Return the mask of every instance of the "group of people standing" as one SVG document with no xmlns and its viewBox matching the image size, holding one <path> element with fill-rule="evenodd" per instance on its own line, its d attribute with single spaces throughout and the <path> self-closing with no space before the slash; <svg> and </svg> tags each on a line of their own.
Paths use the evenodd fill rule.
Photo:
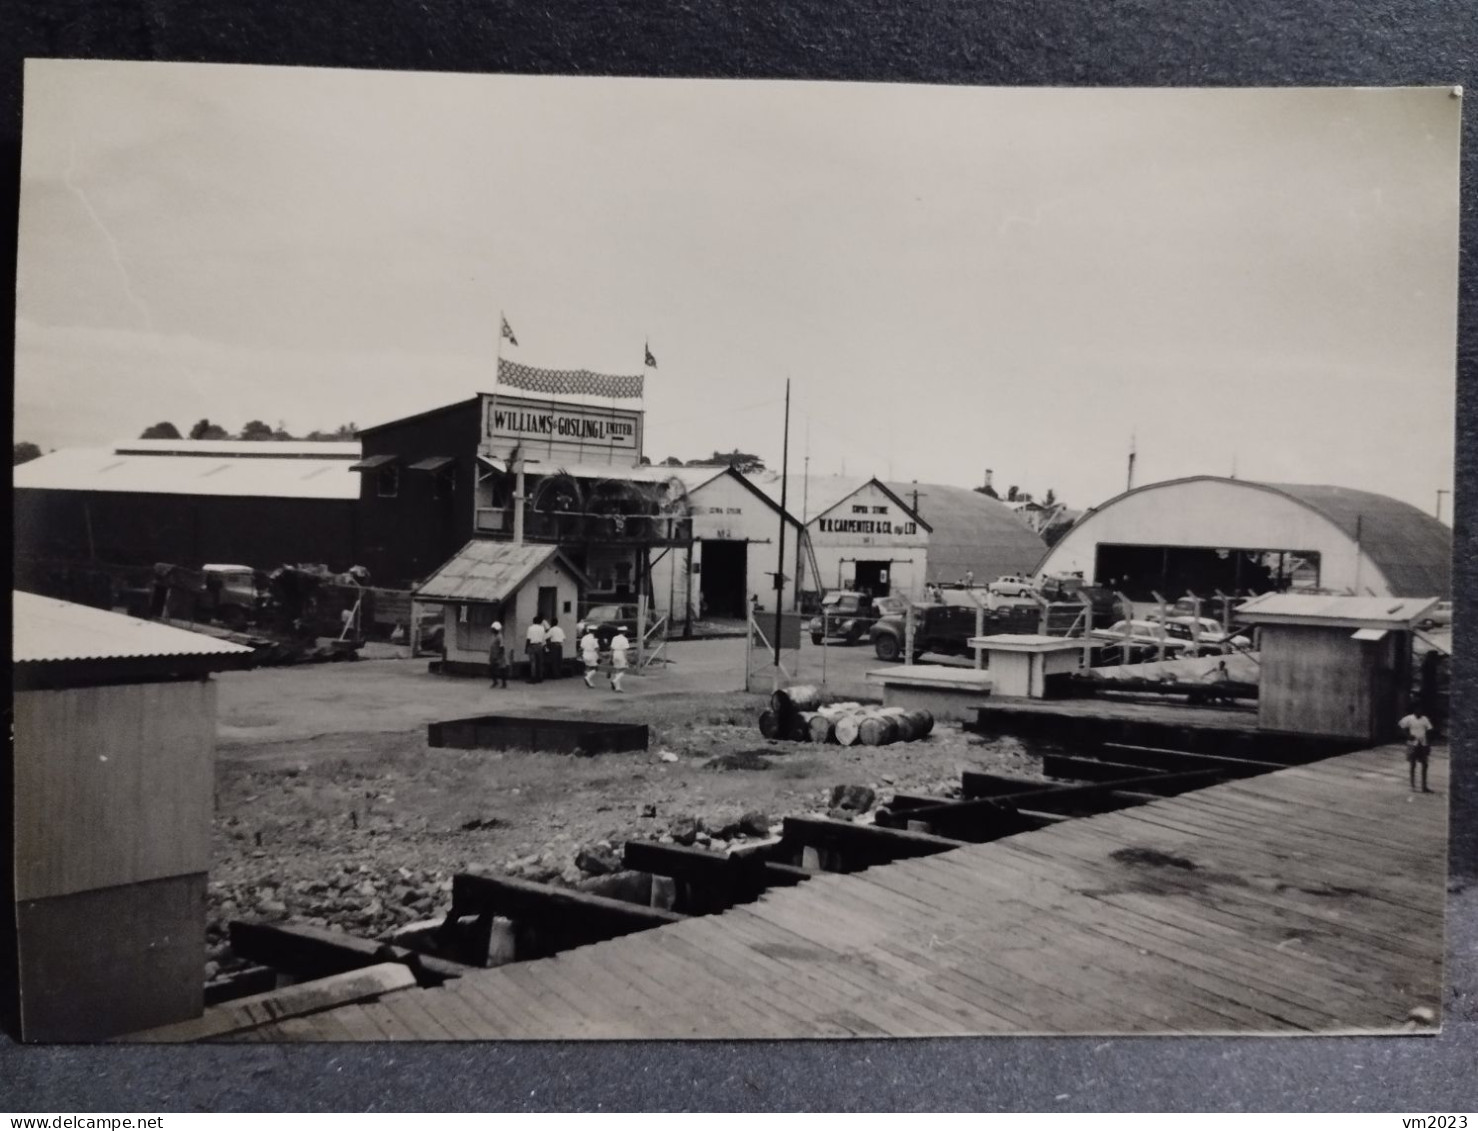
<svg viewBox="0 0 1478 1131">
<path fill-rule="evenodd" d="M 554 618 L 539 618 L 530 625 L 526 633 L 524 649 L 528 668 L 527 683 L 540 683 L 546 678 L 560 678 L 563 674 L 566 634 Z M 621 681 L 629 664 L 630 640 L 619 627 L 604 651 L 593 629 L 587 627 L 577 644 L 584 669 L 583 677 L 586 687 L 594 688 L 594 677 L 600 672 L 603 658 L 608 658 L 607 674 L 612 691 L 622 692 Z M 491 687 L 507 687 L 511 658 L 500 622 L 493 622 L 489 653 Z"/>
</svg>

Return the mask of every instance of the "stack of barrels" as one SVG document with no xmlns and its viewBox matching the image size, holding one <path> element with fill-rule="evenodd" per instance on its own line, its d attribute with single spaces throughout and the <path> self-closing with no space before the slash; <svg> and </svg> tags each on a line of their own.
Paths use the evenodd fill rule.
<svg viewBox="0 0 1478 1131">
<path fill-rule="evenodd" d="M 771 696 L 769 708 L 761 712 L 758 727 L 765 738 L 847 745 L 861 744 L 875 746 L 921 739 L 932 731 L 934 720 L 929 711 L 882 707 L 854 702 L 825 702 L 822 690 L 815 686 L 804 685 L 776 690 Z"/>
</svg>

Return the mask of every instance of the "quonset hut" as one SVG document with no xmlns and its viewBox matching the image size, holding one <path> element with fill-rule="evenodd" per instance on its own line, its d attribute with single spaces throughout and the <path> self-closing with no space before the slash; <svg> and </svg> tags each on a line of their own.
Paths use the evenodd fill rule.
<svg viewBox="0 0 1478 1131">
<path fill-rule="evenodd" d="M 1451 597 L 1451 530 L 1414 506 L 1380 494 L 1334 486 L 1262 483 L 1211 476 L 1199 476 L 1145 485 L 1126 492 L 1085 513 L 1039 563 L 1038 576 L 1080 573 L 1088 580 L 1113 586 L 1134 600 L 1152 600 L 1155 592 L 1165 597 L 1260 594 L 1296 590 L 1379 597 Z"/>
<path fill-rule="evenodd" d="M 917 514 L 931 525 L 925 581 L 932 584 L 955 584 L 971 580 L 983 586 L 1005 574 L 1030 574 L 1046 548 L 1044 541 L 1014 509 L 996 498 L 968 488 L 941 484 L 891 481 L 885 485 L 901 498 L 913 501 L 917 491 Z"/>
</svg>

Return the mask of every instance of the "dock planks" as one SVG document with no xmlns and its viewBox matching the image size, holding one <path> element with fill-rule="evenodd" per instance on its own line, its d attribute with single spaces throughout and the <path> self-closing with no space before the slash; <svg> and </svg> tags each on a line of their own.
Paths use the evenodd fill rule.
<svg viewBox="0 0 1478 1131">
<path fill-rule="evenodd" d="M 1446 872 L 1448 759 L 1440 748 L 1430 766 L 1434 795 L 1409 795 L 1402 748 L 1381 747 L 1067 822 L 1008 838 L 772 890 L 750 905 L 574 949 L 553 958 L 476 971 L 434 990 L 406 989 L 369 1002 L 262 1026 L 251 1039 L 386 1040 L 861 1037 L 979 1034 L 1038 1034 L 1400 1032 L 1414 1006 L 1440 1009 Z"/>
</svg>

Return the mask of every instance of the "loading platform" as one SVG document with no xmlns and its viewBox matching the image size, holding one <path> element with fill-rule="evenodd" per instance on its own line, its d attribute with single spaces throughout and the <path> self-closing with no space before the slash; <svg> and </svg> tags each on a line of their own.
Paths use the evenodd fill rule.
<svg viewBox="0 0 1478 1131">
<path fill-rule="evenodd" d="M 1430 795 L 1408 793 L 1403 747 L 1384 745 L 1009 836 L 845 874 L 822 872 L 794 886 L 768 890 L 755 902 L 583 946 L 546 958 L 473 971 L 433 988 L 398 988 L 371 1001 L 266 1022 L 223 1039 L 258 1041 L 853 1037 L 1030 1034 L 1392 1033 L 1411 1030 L 1413 1011 L 1435 1020 L 1441 1007 L 1447 836 L 1447 752 L 1433 751 Z"/>
</svg>

